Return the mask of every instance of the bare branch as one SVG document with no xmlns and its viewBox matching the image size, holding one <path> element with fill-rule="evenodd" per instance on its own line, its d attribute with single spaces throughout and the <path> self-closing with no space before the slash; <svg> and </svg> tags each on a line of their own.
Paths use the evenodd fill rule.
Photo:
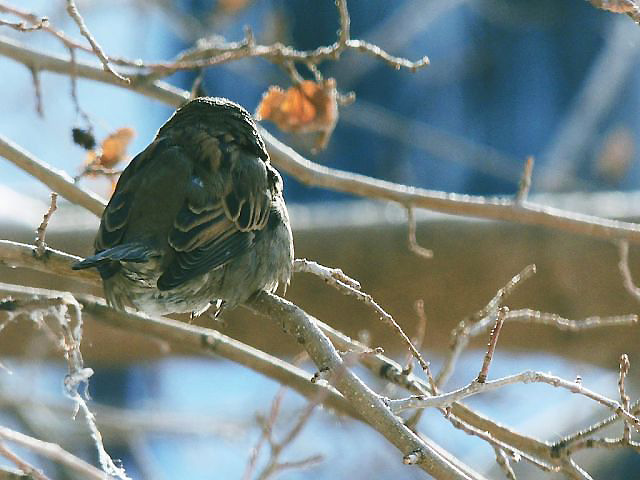
<svg viewBox="0 0 640 480">
<path fill-rule="evenodd" d="M 57 170 L 39 160 L 0 134 L 0 155 L 7 159 L 15 165 L 36 178 L 46 185 L 51 189 L 73 203 L 81 205 L 96 215 L 100 216 L 106 205 L 105 201 L 97 195 L 74 184 L 73 180 L 65 172 Z"/>
<path fill-rule="evenodd" d="M 45 256 L 41 260 L 36 254 L 36 246 L 24 244 L 5 240 L 0 240 L 0 264 L 7 265 L 11 267 L 23 267 L 71 278 L 99 287 L 100 283 L 99 277 L 93 271 L 85 270 L 81 270 L 75 271 L 71 270 L 71 264 L 81 259 L 78 257 L 47 247 Z"/>
<path fill-rule="evenodd" d="M 299 272 L 310 273 L 320 277 L 326 282 L 337 288 L 343 288 L 347 287 L 359 290 L 361 286 L 359 282 L 345 274 L 340 268 L 331 268 L 321 265 L 316 262 L 305 259 L 294 259 L 294 272 Z"/>
<path fill-rule="evenodd" d="M 479 383 L 485 383 L 487 378 L 489 369 L 497 344 L 498 339 L 507 314 L 509 310 L 508 307 L 503 306 L 498 309 L 497 319 L 491 332 L 490 339 L 481 369 L 475 381 Z"/>
<path fill-rule="evenodd" d="M 433 251 L 429 249 L 423 247 L 418 244 L 416 238 L 416 224 L 413 207 L 407 207 L 408 223 L 408 244 L 409 250 L 420 256 L 424 258 L 429 259 L 433 258 Z"/>
<path fill-rule="evenodd" d="M 129 83 L 130 79 L 119 74 L 111 67 L 108 58 L 100 46 L 89 31 L 83 19 L 78 10 L 74 0 L 67 0 L 67 11 L 69 15 L 75 22 L 78 26 L 82 35 L 88 40 L 92 47 L 93 51 L 102 63 L 104 70 L 108 72 L 121 81 L 125 83 Z"/>
<path fill-rule="evenodd" d="M 392 56 L 376 45 L 362 40 L 350 38 L 350 19 L 346 0 L 335 0 L 339 15 L 339 28 L 337 41 L 329 46 L 324 46 L 308 51 L 301 51 L 279 43 L 268 45 L 256 45 L 251 30 L 245 30 L 245 39 L 241 42 L 221 42 L 217 39 L 212 42 L 202 42 L 200 46 L 182 53 L 176 62 L 168 62 L 152 63 L 139 61 L 131 62 L 120 61 L 132 67 L 151 69 L 150 78 L 155 78 L 159 75 L 167 75 L 180 70 L 190 70 L 203 68 L 221 64 L 245 58 L 264 58 L 274 63 L 282 65 L 291 65 L 295 62 L 311 65 L 312 71 L 314 66 L 326 60 L 337 60 L 345 50 L 355 50 L 369 55 L 383 61 L 393 68 L 398 69 L 404 68 L 414 72 L 430 64 L 426 55 L 414 63 L 404 58 Z"/>
<path fill-rule="evenodd" d="M 416 464 L 436 478 L 469 478 L 468 470 L 463 470 L 448 458 L 443 457 L 441 452 L 426 443 L 403 425 L 401 421 L 386 408 L 384 402 L 357 377 L 345 367 L 341 358 L 328 339 L 317 326 L 315 319 L 296 306 L 285 300 L 268 293 L 263 292 L 248 301 L 246 306 L 257 313 L 278 321 L 284 329 L 303 345 L 318 368 L 341 373 L 332 377 L 335 386 L 362 416 L 402 452 L 406 455 L 415 455 Z"/>
<path fill-rule="evenodd" d="M 304 183 L 373 198 L 389 200 L 405 206 L 411 206 L 450 214 L 506 221 L 522 224 L 544 226 L 548 228 L 606 239 L 625 239 L 640 244 L 640 225 L 575 213 L 528 202 L 524 205 L 517 205 L 509 198 L 490 198 L 441 192 L 392 183 L 361 175 L 329 168 L 309 161 L 271 135 L 260 127 L 260 132 L 264 139 L 274 164 Z M 158 81 L 142 82 L 134 81 L 125 86 L 112 76 L 93 65 L 77 62 L 77 76 L 127 88 L 177 107 L 189 99 L 189 92 L 177 89 Z M 73 70 L 71 61 L 52 55 L 44 54 L 23 46 L 11 39 L 0 37 L 0 54 L 29 66 L 37 65 L 39 69 L 70 75 Z"/>
<path fill-rule="evenodd" d="M 519 187 L 516 197 L 516 204 L 521 204 L 526 201 L 528 196 L 531 185 L 531 180 L 533 171 L 534 163 L 534 156 L 529 156 L 526 160 L 522 176 L 520 180 Z"/>
<path fill-rule="evenodd" d="M 321 386 L 312 384 L 308 380 L 308 374 L 303 373 L 300 377 L 302 385 L 286 376 L 283 378 L 278 369 L 256 367 L 256 359 L 249 361 L 229 348 L 224 336 L 218 333 L 166 319 L 151 318 L 144 316 L 139 317 L 131 313 L 123 314 L 100 305 L 93 297 L 76 295 L 77 299 L 83 304 L 85 312 L 94 316 L 99 320 L 108 322 L 114 326 L 134 331 L 144 332 L 145 336 L 153 336 L 169 341 L 180 341 L 181 345 L 192 345 L 196 352 L 207 354 L 214 352 L 257 370 L 283 383 L 290 384 L 296 390 L 310 398 L 315 394 L 310 388 Z M 451 407 L 450 419 L 459 429 L 462 424 L 454 423 L 457 418 L 463 419 L 470 424 L 479 432 L 491 432 L 491 436 L 475 433 L 483 438 L 493 438 L 495 443 L 505 449 L 509 445 L 531 458 L 524 457 L 546 469 L 562 460 L 555 452 L 554 446 L 550 446 L 494 423 L 458 403 L 453 403 Z M 392 381 L 414 393 L 421 394 L 428 392 L 430 387 L 412 375 L 402 372 L 402 367 L 377 352 L 376 354 L 358 356 L 359 360 L 375 374 L 386 380 Z M 19 265 L 50 272 L 51 259 L 57 259 L 59 266 L 65 262 L 69 265 L 78 258 L 58 252 L 56 255 L 48 255 L 50 260 L 46 263 L 39 261 L 30 252 L 35 248 L 31 246 L 22 246 L 25 255 L 19 257 Z M 329 334 L 338 347 L 344 350 L 367 351 L 367 347 L 356 342 L 316 320 L 325 332 Z M 15 256 L 20 244 L 0 241 L 0 256 L 3 256 L 5 247 Z M 330 395 L 327 403 L 341 411 L 356 415 L 348 404 L 330 402 L 334 398 Z M 12 295 L 16 294 L 15 288 L 7 290 L 5 286 L 1 286 L 0 291 Z M 100 281 L 94 273 L 92 283 L 96 284 Z M 203 341 L 202 338 L 215 335 L 215 339 Z M 616 415 L 607 420 L 612 422 L 620 418 Z M 267 355 L 259 351 L 260 358 Z M 634 403 L 633 410 L 638 407 Z M 275 358 L 274 362 L 281 362 Z M 409 457 L 413 458 L 410 451 Z M 72 272 L 76 275 L 80 272 Z"/>
<path fill-rule="evenodd" d="M 271 411 L 266 423 L 263 427 L 263 434 L 257 446 L 252 453 L 251 461 L 245 473 L 244 478 L 249 479 L 258 454 L 261 446 L 267 439 L 271 450 L 271 454 L 267 464 L 257 478 L 261 480 L 265 480 L 280 471 L 285 469 L 302 468 L 307 468 L 323 460 L 323 455 L 315 455 L 301 460 L 285 462 L 280 462 L 279 458 L 282 453 L 296 438 L 301 432 L 309 420 L 316 407 L 324 400 L 324 392 L 319 392 L 315 398 L 310 399 L 306 406 L 298 416 L 294 424 L 283 438 L 278 441 L 273 438 L 273 429 L 275 425 L 276 418 L 279 413 L 286 387 L 282 387 L 276 395 L 272 404 Z M 309 358 L 305 351 L 304 354 L 297 358 Z M 297 364 L 300 362 L 296 361 L 293 363 Z"/>
<path fill-rule="evenodd" d="M 631 441 L 627 441 L 622 438 L 616 439 L 603 438 L 597 439 L 588 438 L 590 439 L 583 439 L 572 444 L 571 446 L 566 448 L 565 453 L 568 457 L 569 456 L 578 451 L 586 449 L 597 448 L 613 449 L 628 448 L 633 449 L 636 453 L 640 453 L 640 443 Z"/>
<path fill-rule="evenodd" d="M 51 217 L 57 209 L 57 193 L 52 192 L 50 196 L 50 206 L 45 214 L 41 223 L 36 231 L 35 246 L 36 244 L 36 255 L 40 257 L 44 255 L 46 250 L 45 235 L 46 237 L 46 230 Z"/>
<path fill-rule="evenodd" d="M 526 267 L 511 279 L 504 287 L 500 288 L 487 305 L 470 317 L 461 321 L 452 333 L 452 337 L 450 345 L 450 352 L 436 378 L 436 384 L 440 387 L 444 385 L 453 372 L 458 358 L 469 342 L 469 338 L 472 334 L 472 329 L 476 331 L 486 328 L 491 324 L 491 314 L 496 314 L 503 301 L 515 288 L 535 274 L 536 270 L 535 265 L 531 264 Z"/>
<path fill-rule="evenodd" d="M 35 96 L 36 102 L 36 110 L 39 116 L 42 117 L 44 116 L 44 111 L 42 97 L 41 85 L 40 80 L 40 76 L 38 70 L 32 67 L 30 70 L 32 77 L 32 81 L 34 89 Z"/>
<path fill-rule="evenodd" d="M 636 430 L 640 430 L 640 421 L 637 417 L 627 410 L 618 402 L 585 388 L 582 384 L 565 380 L 553 375 L 532 371 L 527 371 L 502 378 L 497 380 L 481 383 L 474 381 L 466 386 L 451 392 L 430 397 L 418 396 L 397 400 L 386 400 L 395 413 L 412 408 L 427 408 L 448 406 L 455 402 L 476 394 L 495 390 L 504 386 L 519 383 L 545 383 L 556 387 L 565 389 L 573 393 L 579 394 L 591 399 L 612 410 L 618 415 L 633 426 Z"/>
<path fill-rule="evenodd" d="M 84 397 L 80 394 L 79 389 L 82 385 L 88 385 L 89 379 L 93 374 L 93 370 L 85 367 L 80 349 L 83 332 L 83 324 L 80 305 L 70 293 L 63 293 L 55 297 L 38 297 L 25 301 L 12 300 L 0 302 L 0 310 L 4 310 L 8 316 L 9 320 L 24 313 L 31 317 L 42 318 L 49 317 L 56 321 L 56 331 L 49 330 L 57 347 L 61 350 L 68 364 L 68 373 L 65 377 L 64 382 L 65 393 L 75 404 L 74 418 L 78 411 L 82 412 L 98 453 L 98 458 L 103 471 L 110 476 L 125 480 L 130 480 L 124 469 L 116 465 L 105 449 L 101 434 L 96 424 L 94 416 L 88 407 Z"/>
<path fill-rule="evenodd" d="M 625 410 L 630 411 L 630 397 L 627 395 L 625 387 L 625 380 L 630 368 L 630 364 L 628 356 L 626 354 L 622 354 L 620 358 L 618 387 L 622 406 Z M 624 419 L 623 424 L 623 438 L 624 442 L 630 443 L 631 439 L 631 434 L 628 422 Z"/>
<path fill-rule="evenodd" d="M 551 446 L 553 452 L 556 457 L 560 456 L 563 451 L 570 450 L 573 446 L 582 442 L 588 442 L 593 440 L 591 436 L 601 430 L 609 426 L 620 419 L 620 415 L 614 414 L 589 427 L 567 436 L 558 441 L 553 443 Z M 636 415 L 640 414 L 640 400 L 639 400 L 630 405 L 629 410 L 632 414 Z"/>
<path fill-rule="evenodd" d="M 64 450 L 58 445 L 54 443 L 45 442 L 10 429 L 0 425 L 0 439 L 17 444 L 55 462 L 63 465 L 83 476 L 83 478 L 94 480 L 105 480 L 105 473 L 81 459 Z"/>
<path fill-rule="evenodd" d="M 510 310 L 506 315 L 505 322 L 519 322 L 534 323 L 556 327 L 560 330 L 575 332 L 597 328 L 613 326 L 630 326 L 638 323 L 638 316 L 634 314 L 607 317 L 593 316 L 578 320 L 574 320 L 568 319 L 556 314 L 537 311 L 530 309 Z M 477 335 L 475 331 L 470 335 Z"/>
<path fill-rule="evenodd" d="M 51 34 L 57 38 L 69 49 L 79 49 L 89 53 L 94 53 L 91 48 L 81 44 L 70 38 L 61 31 L 54 28 L 46 17 L 41 17 L 35 14 L 19 9 L 15 7 L 0 3 L 0 13 L 8 13 L 14 15 L 31 24 L 30 29 L 37 30 L 43 30 Z"/>
<path fill-rule="evenodd" d="M 494 447 L 496 458 L 496 462 L 499 466 L 507 479 L 510 480 L 517 480 L 515 473 L 511 467 L 509 458 L 503 450 L 499 448 Z"/>
<path fill-rule="evenodd" d="M 324 404 L 330 407 L 360 420 L 360 415 L 332 388 L 310 382 L 310 374 L 283 361 L 211 329 L 198 327 L 164 317 L 150 317 L 132 312 L 119 312 L 107 307 L 105 301 L 89 295 L 75 294 L 75 298 L 82 306 L 84 313 L 105 324 L 132 332 L 139 332 L 150 338 L 155 338 L 169 342 L 179 342 L 182 348 L 205 355 L 212 356 L 218 355 L 250 368 L 292 388 L 302 395 L 309 397 L 322 390 L 330 389 Z M 63 292 L 23 287 L 0 283 L 0 295 L 49 297 L 63 295 Z M 37 260 L 32 256 L 31 260 L 27 260 L 20 265 L 42 271 L 48 271 L 50 260 L 45 263 Z M 69 265 L 80 258 L 67 255 Z M 94 284 L 100 283 L 99 277 L 94 274 L 92 278 Z M 0 257 L 2 257 L 4 245 L 0 241 Z M 25 246 L 27 251 L 36 248 L 31 246 Z M 88 283 L 92 281 L 84 277 Z"/>
<path fill-rule="evenodd" d="M 338 34 L 339 35 L 338 42 L 339 46 L 343 49 L 347 47 L 347 43 L 351 37 L 350 34 L 350 19 L 348 10 L 347 5 L 347 0 L 335 0 L 336 5 L 338 10 L 340 21 L 340 28 Z"/>
<path fill-rule="evenodd" d="M 628 255 L 629 255 L 629 245 L 627 241 L 621 240 L 618 243 L 620 259 L 618 265 L 620 271 L 623 278 L 623 283 L 626 290 L 637 299 L 640 300 L 640 288 L 635 285 L 630 271 Z"/>
<path fill-rule="evenodd" d="M 0 442 L 0 454 L 10 461 L 19 468 L 27 475 L 35 480 L 50 480 L 41 470 L 37 469 L 5 446 L 3 442 Z"/>
<path fill-rule="evenodd" d="M 384 435 L 403 452 L 421 452 L 420 467 L 435 476 L 445 479 L 482 478 L 459 463 L 438 447 L 419 438 L 403 425 L 401 421 L 386 408 L 382 400 L 345 367 L 341 358 L 309 316 L 293 304 L 270 294 L 262 293 L 251 300 L 247 306 L 256 313 L 270 318 L 279 323 L 301 341 L 318 367 L 343 372 L 335 378 L 336 387 L 348 396 L 344 397 L 329 395 L 326 400 L 335 400 L 343 411 L 351 412 L 353 416 L 362 418 Z M 118 312 L 105 306 L 104 302 L 87 295 L 76 295 L 77 300 L 83 305 L 83 311 L 100 319 L 109 320 L 113 325 L 120 326 L 124 323 L 129 331 L 141 331 L 147 336 L 154 336 L 170 340 L 175 339 L 176 333 L 180 332 L 179 338 L 187 347 L 190 343 L 197 351 L 221 354 L 255 369 L 258 357 L 262 361 L 267 354 L 255 352 L 248 360 L 246 355 L 241 357 L 230 344 L 239 343 L 227 338 L 227 342 L 220 341 L 224 336 L 216 332 L 191 326 L 170 319 L 149 317 L 130 313 Z M 29 294 L 52 295 L 50 291 L 0 284 L 0 293 L 13 295 L 18 294 Z M 297 381 L 292 387 L 308 393 L 310 388 L 317 392 L 320 387 L 307 380 L 303 388 Z M 274 372 L 273 363 L 283 363 L 275 359 L 269 364 L 268 375 L 276 379 L 281 372 Z M 33 259 L 31 264 L 36 265 L 39 260 Z M 344 398 L 348 400 L 345 405 Z"/>
<path fill-rule="evenodd" d="M 304 271 L 318 275 L 325 279 L 325 281 L 343 293 L 354 297 L 371 307 L 378 315 L 380 319 L 394 330 L 409 349 L 420 365 L 423 370 L 430 376 L 430 367 L 408 337 L 390 314 L 389 314 L 368 294 L 360 290 L 360 283 L 348 277 L 340 269 L 327 269 L 327 267 L 318 268 L 319 264 L 305 260 L 298 260 L 293 264 L 298 266 L 293 268 L 305 269 Z M 340 275 L 350 279 L 345 282 L 335 278 Z"/>
<path fill-rule="evenodd" d="M 41 18 L 36 18 L 30 26 L 22 22 L 15 23 L 0 19 L 0 26 L 6 26 L 22 32 L 29 32 L 39 30 L 48 27 L 49 21 L 47 17 L 39 17 Z M 3 5 L 0 5 L 0 12 L 5 12 L 9 9 L 5 9 Z"/>
</svg>

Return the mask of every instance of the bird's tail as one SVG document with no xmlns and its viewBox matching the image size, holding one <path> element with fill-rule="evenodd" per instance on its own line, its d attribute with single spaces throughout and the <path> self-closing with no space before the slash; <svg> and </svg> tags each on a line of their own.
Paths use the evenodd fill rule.
<svg viewBox="0 0 640 480">
<path fill-rule="evenodd" d="M 124 262 L 143 263 L 148 261 L 154 254 L 154 250 L 148 246 L 141 243 L 127 243 L 104 250 L 86 258 L 72 265 L 72 269 L 76 270 L 97 267 L 104 279 L 103 271 L 105 273 L 111 270 L 110 266 L 112 266 L 115 261 L 119 266 L 119 262 Z"/>
</svg>

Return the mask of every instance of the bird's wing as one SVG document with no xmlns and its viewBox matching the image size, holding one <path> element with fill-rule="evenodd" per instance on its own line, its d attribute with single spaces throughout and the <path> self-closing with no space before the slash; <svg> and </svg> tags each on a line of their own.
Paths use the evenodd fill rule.
<svg viewBox="0 0 640 480">
<path fill-rule="evenodd" d="M 222 160 L 220 169 L 212 174 L 217 182 L 209 181 L 206 176 L 195 167 L 186 196 L 185 202 L 176 216 L 174 224 L 169 236 L 169 245 L 175 253 L 174 257 L 158 280 L 157 285 L 159 289 L 164 290 L 174 288 L 195 277 L 219 267 L 242 255 L 252 246 L 255 236 L 255 232 L 266 227 L 271 204 L 271 192 L 265 163 L 254 155 L 237 148 L 221 149 Z"/>
<path fill-rule="evenodd" d="M 161 141 L 154 141 L 144 150 L 134 157 L 120 177 L 115 190 L 103 214 L 99 230 L 95 240 L 95 247 L 96 253 L 112 248 L 120 244 L 128 228 L 128 222 L 132 209 L 139 179 L 136 174 L 145 166 L 151 162 L 153 158 L 163 146 Z"/>
</svg>

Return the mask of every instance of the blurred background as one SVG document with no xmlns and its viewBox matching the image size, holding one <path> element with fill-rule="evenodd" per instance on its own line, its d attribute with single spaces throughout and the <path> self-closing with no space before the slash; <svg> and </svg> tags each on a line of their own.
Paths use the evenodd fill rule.
<svg viewBox="0 0 640 480">
<path fill-rule="evenodd" d="M 310 137 L 283 133 L 267 121 L 262 125 L 304 155 L 327 166 L 435 190 L 484 195 L 515 194 L 526 156 L 536 156 L 531 200 L 573 211 L 630 220 L 640 218 L 639 174 L 640 28 L 627 17 L 598 10 L 583 0 L 398 0 L 393 2 L 349 0 L 352 37 L 373 42 L 390 53 L 416 60 L 428 54 L 432 65 L 415 73 L 395 70 L 367 56 L 349 51 L 339 61 L 320 65 L 325 77 L 335 77 L 340 93 L 356 92 L 356 102 L 340 109 L 340 119 L 326 149 L 313 155 Z M 303 185 L 285 174 L 285 196 L 291 211 L 297 255 L 344 269 L 390 312 L 410 335 L 416 331 L 415 299 L 423 299 L 428 320 L 423 352 L 437 369 L 447 348 L 450 331 L 463 318 L 480 309 L 516 272 L 534 262 L 539 273 L 510 298 L 509 306 L 553 312 L 571 318 L 638 312 L 637 303 L 624 291 L 617 267 L 617 249 L 607 242 L 536 228 L 418 212 L 418 242 L 434 251 L 434 260 L 420 259 L 406 249 L 406 213 L 398 207 Z M 260 434 L 257 418 L 267 414 L 279 384 L 229 362 L 190 358 L 178 350 L 169 355 L 156 343 L 88 322 L 83 350 L 86 364 L 96 370 L 89 387 L 109 450 L 135 479 L 240 479 Z M 171 59 L 203 37 L 220 36 L 230 42 L 244 39 L 243 26 L 250 25 L 258 43 L 282 42 L 304 50 L 334 42 L 339 19 L 332 0 L 86 0 L 76 2 L 93 34 L 109 55 L 153 61 Z M 71 129 L 92 127 L 99 141 L 122 126 L 136 130 L 128 152 L 133 155 L 145 147 L 173 109 L 125 90 L 82 80 L 78 82 L 78 101 L 88 120 L 71 103 L 69 78 L 46 73 L 41 75 L 44 116 L 38 116 L 30 71 L 23 66 L 0 56 L 0 132 L 46 162 L 75 176 L 82 171 L 87 153 L 72 142 Z M 70 402 L 60 394 L 65 367 L 46 337 L 26 322 L 9 325 L 0 333 L 0 360 L 12 373 L 0 371 L 1 423 L 61 444 L 92 461 L 95 455 L 82 424 L 69 419 Z M 533 368 L 571 379 L 580 374 L 589 388 L 615 398 L 619 354 L 631 355 L 630 389 L 638 393 L 637 355 L 640 338 L 637 327 L 620 327 L 575 334 L 532 325 L 508 325 L 503 333 L 491 373 L 492 377 Z M 294 459 L 321 453 L 326 460 L 309 470 L 287 470 L 277 478 L 425 478 L 422 472 L 402 465 L 396 451 L 362 425 L 321 410 L 284 457 Z M 470 401 L 471 406 L 523 432 L 551 442 L 608 414 L 587 401 L 547 387 L 529 385 L 505 389 Z M 367 308 L 324 287 L 322 281 L 297 275 L 286 297 L 346 333 L 384 347 L 389 355 L 402 360 L 406 354 Z M 0 237 L 30 242 L 48 204 L 48 190 L 9 163 L 0 161 Z M 228 97 L 254 112 L 269 85 L 291 86 L 286 72 L 260 59 L 247 59 L 207 69 L 202 76 L 207 94 Z M 278 328 L 239 310 L 229 314 L 224 328 L 205 316 L 196 321 L 290 360 L 299 350 Z M 436 414 L 428 413 L 420 425 L 437 442 L 491 478 L 499 478 L 492 448 L 453 429 Z M 61 200 L 47 236 L 50 246 L 81 255 L 89 254 L 98 220 Z M 633 478 L 640 475 L 640 461 L 636 453 L 590 451 L 581 460 L 595 478 Z M 68 19 L 63 0 L 27 0 L 16 6 L 50 18 L 51 24 L 80 39 L 76 26 Z M 74 282 L 0 266 L 0 281 L 61 289 Z M 447 386 L 461 386 L 475 377 L 487 338 L 477 338 Z M 43 32 L 19 33 L 5 28 L 1 33 L 48 53 L 69 55 L 61 43 Z M 279 429 L 288 426 L 305 401 L 294 392 L 286 396 Z M 88 178 L 79 181 L 107 198 L 112 188 L 109 180 Z M 166 81 L 189 91 L 198 73 L 180 72 Z M 353 445 L 375 453 L 375 459 L 362 466 Z M 540 478 L 540 472 L 523 464 L 518 478 Z M 60 468 L 54 478 L 74 478 Z M 267 458 L 260 457 L 254 478 Z"/>
</svg>

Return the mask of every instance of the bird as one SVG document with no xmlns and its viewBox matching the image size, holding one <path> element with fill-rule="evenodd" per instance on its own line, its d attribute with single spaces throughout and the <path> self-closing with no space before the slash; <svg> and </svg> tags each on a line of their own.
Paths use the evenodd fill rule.
<svg viewBox="0 0 640 480">
<path fill-rule="evenodd" d="M 102 280 L 107 304 L 122 311 L 129 305 L 152 316 L 179 313 L 201 314 L 214 304 L 219 312 L 243 303 L 260 290 L 272 292 L 280 285 L 288 286 L 291 277 L 294 254 L 293 240 L 288 213 L 283 196 L 283 180 L 272 164 L 264 143 L 251 116 L 244 108 L 230 100 L 218 97 L 198 97 L 181 106 L 158 131 L 153 141 L 129 163 L 119 178 L 114 192 L 103 213 L 94 244 L 95 254 L 73 264 L 72 269 L 97 268 Z"/>
</svg>

